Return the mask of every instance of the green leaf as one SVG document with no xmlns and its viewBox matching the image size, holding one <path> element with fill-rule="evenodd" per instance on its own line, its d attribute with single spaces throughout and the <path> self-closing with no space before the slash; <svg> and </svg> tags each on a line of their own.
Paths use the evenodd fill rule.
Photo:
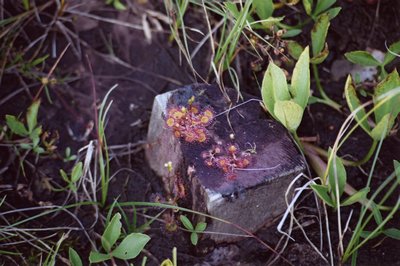
<svg viewBox="0 0 400 266">
<path fill-rule="evenodd" d="M 261 24 L 262 24 L 264 28 L 269 29 L 273 26 L 277 24 L 277 23 L 282 21 L 284 17 L 269 17 L 269 18 L 262 21 Z"/>
<path fill-rule="evenodd" d="M 71 181 L 74 183 L 78 181 L 81 177 L 83 172 L 83 164 L 84 163 L 80 162 L 79 163 L 75 165 L 72 171 L 71 176 Z"/>
<path fill-rule="evenodd" d="M 257 14 L 261 20 L 268 19 L 272 14 L 274 10 L 273 1 L 271 0 L 253 0 L 253 5 L 255 8 Z"/>
<path fill-rule="evenodd" d="M 6 121 L 7 125 L 13 133 L 24 137 L 28 135 L 29 134 L 23 123 L 18 120 L 15 116 L 10 115 L 6 115 Z"/>
<path fill-rule="evenodd" d="M 299 43 L 295 41 L 290 40 L 286 42 L 288 43 L 287 44 L 288 52 L 294 59 L 298 60 L 300 56 L 304 49 Z"/>
<path fill-rule="evenodd" d="M 379 141 L 383 138 L 385 138 L 390 132 L 390 128 L 392 127 L 393 121 L 393 120 L 390 114 L 387 114 L 380 120 L 378 124 L 374 127 L 370 133 L 370 135 L 374 140 Z"/>
<path fill-rule="evenodd" d="M 312 184 L 311 187 L 316 194 L 328 205 L 332 207 L 335 207 L 335 205 L 332 200 L 328 193 L 329 189 L 327 186 L 322 185 Z"/>
<path fill-rule="evenodd" d="M 74 249 L 70 247 L 69 250 L 69 259 L 71 266 L 83 266 L 82 261 L 79 255 Z"/>
<path fill-rule="evenodd" d="M 391 113 L 394 119 L 399 114 L 400 110 L 400 94 L 394 95 L 395 96 L 390 96 L 391 98 L 387 100 L 385 99 L 377 99 L 384 94 L 389 92 L 394 89 L 400 86 L 400 78 L 398 72 L 395 70 L 392 72 L 376 86 L 374 93 L 374 105 L 376 105 L 382 101 L 386 100 L 384 104 L 374 110 L 375 117 L 375 121 L 378 123 L 384 116 Z"/>
<path fill-rule="evenodd" d="M 204 231 L 206 229 L 207 225 L 208 224 L 204 222 L 200 222 L 196 225 L 195 230 L 196 232 L 200 232 L 200 233 Z"/>
<path fill-rule="evenodd" d="M 304 110 L 307 105 L 310 94 L 310 81 L 309 58 L 309 47 L 307 46 L 302 53 L 299 58 L 297 62 L 293 71 L 292 80 L 290 88 L 290 92 L 292 96 L 293 101 L 300 105 Z"/>
<path fill-rule="evenodd" d="M 273 85 L 271 72 L 271 68 L 272 67 L 268 66 L 263 78 L 261 91 L 263 103 L 268 112 L 276 119 L 276 118 L 273 112 L 274 112 L 274 105 L 275 103 L 273 91 Z"/>
<path fill-rule="evenodd" d="M 381 65 L 381 62 L 380 62 L 372 56 L 369 52 L 363 51 L 354 51 L 346 53 L 345 54 L 346 59 L 355 64 L 361 65 L 364 66 L 377 66 Z"/>
<path fill-rule="evenodd" d="M 66 173 L 63 169 L 60 169 L 60 174 L 64 181 L 68 182 L 69 184 L 70 180 L 71 179 L 69 179 L 67 174 Z"/>
<path fill-rule="evenodd" d="M 271 68 L 272 85 L 274 96 L 274 100 L 276 101 L 280 101 L 289 100 L 290 98 L 289 90 L 288 89 L 286 77 L 283 70 L 277 66 L 271 61 L 269 65 Z"/>
<path fill-rule="evenodd" d="M 274 113 L 278 120 L 291 132 L 295 132 L 301 122 L 303 114 L 303 109 L 301 106 L 296 103 L 292 101 L 277 101 L 275 104 L 274 109 Z"/>
<path fill-rule="evenodd" d="M 121 11 L 126 10 L 125 4 L 124 6 L 119 0 L 114 0 L 114 1 L 113 5 L 115 9 Z"/>
<path fill-rule="evenodd" d="M 117 258 L 124 260 L 132 259 L 138 256 L 150 239 L 150 237 L 144 234 L 138 233 L 131 233 L 123 239 L 123 240 L 120 244 L 116 249 L 112 251 L 112 255 Z"/>
<path fill-rule="evenodd" d="M 356 92 L 355 88 L 352 81 L 351 75 L 348 75 L 345 86 L 345 95 L 347 103 L 351 112 L 353 112 L 362 105 L 358 98 Z M 355 115 L 356 120 L 364 131 L 369 134 L 371 130 L 371 128 L 369 124 L 366 118 L 362 122 L 361 119 L 366 116 L 366 112 L 364 108 L 363 107 L 359 109 Z"/>
<path fill-rule="evenodd" d="M 313 0 L 303 0 L 302 2 L 307 15 L 309 15 L 310 17 L 312 10 Z"/>
<path fill-rule="evenodd" d="M 28 109 L 26 117 L 27 119 L 28 131 L 31 132 L 33 131 L 37 124 L 37 119 L 38 111 L 40 104 L 40 100 L 37 100 L 32 103 L 32 104 Z"/>
<path fill-rule="evenodd" d="M 191 242 L 194 246 L 196 246 L 198 242 L 198 234 L 196 232 L 192 232 L 190 236 Z"/>
<path fill-rule="evenodd" d="M 180 219 L 182 223 L 187 230 L 193 231 L 194 229 L 194 227 L 191 221 L 184 215 L 180 215 Z"/>
<path fill-rule="evenodd" d="M 23 5 L 25 10 L 28 11 L 30 7 L 30 1 L 28 0 L 22 0 Z"/>
<path fill-rule="evenodd" d="M 375 221 L 378 225 L 382 224 L 383 220 L 382 215 L 378 207 L 374 202 L 373 204 L 371 204 L 372 211 Z"/>
<path fill-rule="evenodd" d="M 333 154 L 332 158 L 329 164 L 328 175 L 328 179 L 330 187 L 335 198 L 336 200 L 336 185 L 338 186 L 339 194 L 339 198 L 343 193 L 347 178 L 347 176 L 345 168 L 340 158 L 335 154 Z M 329 158 L 333 150 L 329 149 Z"/>
<path fill-rule="evenodd" d="M 303 31 L 300 29 L 290 29 L 288 30 L 280 37 L 285 38 L 289 38 L 294 37 L 300 34 Z"/>
<path fill-rule="evenodd" d="M 368 194 L 370 190 L 369 188 L 365 188 L 358 191 L 349 197 L 341 203 L 341 206 L 348 206 L 365 199 L 367 194 Z"/>
<path fill-rule="evenodd" d="M 313 64 L 320 64 L 326 59 L 329 54 L 328 44 L 326 43 L 325 42 L 325 46 L 324 50 L 317 55 L 310 59 L 310 62 Z"/>
<path fill-rule="evenodd" d="M 336 8 L 332 8 L 326 11 L 326 12 L 328 15 L 330 20 L 331 20 L 337 16 L 340 12 L 342 8 L 340 7 L 334 7 Z"/>
<path fill-rule="evenodd" d="M 315 56 L 319 55 L 323 49 L 325 45 L 325 42 L 328 30 L 330 25 L 329 18 L 328 14 L 324 13 L 319 16 L 313 28 L 311 33 L 312 49 L 313 52 L 312 55 Z"/>
<path fill-rule="evenodd" d="M 42 132 L 42 127 L 40 126 L 35 128 L 30 132 L 29 136 L 32 141 L 33 145 L 33 147 L 37 147 L 38 143 L 39 145 L 40 140 L 40 136 Z"/>
<path fill-rule="evenodd" d="M 389 50 L 385 55 L 383 63 L 383 65 L 386 65 L 392 62 L 396 57 L 395 53 L 396 55 L 397 53 L 397 57 L 399 57 L 400 51 L 400 41 L 399 41 L 390 45 L 388 49 Z"/>
<path fill-rule="evenodd" d="M 384 234 L 389 237 L 397 240 L 400 240 L 400 230 L 396 228 L 388 228 L 383 231 Z"/>
<path fill-rule="evenodd" d="M 109 254 L 105 254 L 93 251 L 91 251 L 89 257 L 89 262 L 92 263 L 99 263 L 110 259 L 113 257 Z"/>
<path fill-rule="evenodd" d="M 330 7 L 337 1 L 335 0 L 318 0 L 315 8 L 313 14 L 315 16 L 319 15 L 322 11 L 323 12 Z"/>
<path fill-rule="evenodd" d="M 110 252 L 112 247 L 118 239 L 121 233 L 122 223 L 120 222 L 121 218 L 121 217 L 120 213 L 116 213 L 113 217 L 109 224 L 107 226 L 101 238 L 102 245 L 104 249 L 108 252 Z"/>
<path fill-rule="evenodd" d="M 361 231 L 360 236 L 363 238 L 371 237 L 369 239 L 371 239 L 375 238 L 381 233 L 380 231 L 376 231 L 372 236 L 371 235 L 373 231 Z"/>
</svg>

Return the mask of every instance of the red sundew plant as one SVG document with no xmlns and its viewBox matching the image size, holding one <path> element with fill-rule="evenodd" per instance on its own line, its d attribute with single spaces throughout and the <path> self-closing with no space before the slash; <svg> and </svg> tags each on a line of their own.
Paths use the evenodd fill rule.
<svg viewBox="0 0 400 266">
<path fill-rule="evenodd" d="M 209 150 L 202 152 L 201 156 L 204 160 L 205 164 L 210 167 L 217 167 L 223 171 L 227 180 L 235 180 L 237 176 L 236 177 L 235 170 L 238 169 L 242 169 L 246 168 L 250 165 L 251 161 L 251 154 L 246 151 L 240 151 L 238 144 L 228 144 L 225 149 L 222 145 L 217 145 L 213 147 Z"/>
<path fill-rule="evenodd" d="M 175 137 L 182 138 L 187 142 L 193 143 L 194 142 L 198 142 L 202 143 L 207 141 L 210 134 L 206 127 L 211 124 L 215 116 L 213 109 L 210 107 L 205 107 L 201 112 L 199 106 L 192 104 L 194 97 L 189 102 L 189 107 L 181 106 L 170 106 L 167 110 L 167 115 L 165 120 L 168 127 L 172 129 Z"/>
</svg>

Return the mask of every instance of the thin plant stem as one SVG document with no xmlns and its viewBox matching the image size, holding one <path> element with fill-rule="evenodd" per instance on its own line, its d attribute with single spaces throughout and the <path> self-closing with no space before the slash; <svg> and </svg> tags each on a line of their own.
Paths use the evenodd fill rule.
<svg viewBox="0 0 400 266">
<path fill-rule="evenodd" d="M 341 105 L 336 102 L 330 98 L 329 97 L 325 92 L 322 86 L 319 78 L 318 69 L 316 64 L 311 64 L 312 66 L 313 73 L 317 88 L 322 98 L 323 99 L 317 98 L 317 102 L 325 104 L 331 107 L 341 113 Z"/>
</svg>

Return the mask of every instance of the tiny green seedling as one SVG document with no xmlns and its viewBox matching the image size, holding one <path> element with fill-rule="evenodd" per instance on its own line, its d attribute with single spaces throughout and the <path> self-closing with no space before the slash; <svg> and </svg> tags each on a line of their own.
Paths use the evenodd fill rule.
<svg viewBox="0 0 400 266">
<path fill-rule="evenodd" d="M 180 219 L 182 223 L 187 230 L 191 232 L 190 240 L 193 245 L 196 246 L 198 242 L 198 234 L 204 232 L 207 226 L 207 223 L 203 222 L 199 222 L 195 227 L 192 223 L 185 215 L 180 215 Z"/>
<path fill-rule="evenodd" d="M 63 169 L 60 170 L 60 174 L 64 181 L 68 183 L 68 188 L 74 192 L 78 191 L 77 190 L 77 188 L 76 184 L 82 176 L 83 172 L 83 164 L 84 163 L 80 162 L 74 166 L 71 173 L 71 174 L 70 178 Z"/>
<path fill-rule="evenodd" d="M 31 106 L 28 109 L 26 116 L 27 128 L 23 122 L 16 117 L 12 115 L 6 115 L 6 122 L 8 127 L 12 133 L 22 137 L 28 138 L 31 141 L 28 143 L 23 142 L 18 144 L 19 147 L 23 149 L 32 150 L 37 154 L 41 154 L 45 152 L 43 148 L 39 146 L 40 138 L 42 131 L 42 127 L 37 125 L 37 119 L 38 111 L 40 104 L 40 100 L 33 102 Z"/>
<path fill-rule="evenodd" d="M 304 111 L 307 105 L 310 94 L 310 81 L 309 58 L 309 49 L 307 46 L 299 57 L 299 59 L 295 66 L 292 77 L 292 81 L 289 87 L 283 70 L 277 66 L 271 61 L 264 76 L 262 84 L 262 99 L 265 107 L 268 112 L 291 132 L 295 133 L 301 122 Z"/>
<path fill-rule="evenodd" d="M 69 147 L 68 146 L 65 150 L 65 156 L 63 160 L 63 162 L 68 162 L 76 160 L 77 156 L 72 154 L 71 153 L 71 148 Z"/>
<path fill-rule="evenodd" d="M 70 247 L 69 250 L 69 259 L 71 266 L 82 266 L 83 264 L 81 259 L 79 255 L 74 249 Z"/>
<path fill-rule="evenodd" d="M 380 70 L 380 79 L 384 79 L 388 74 L 385 69 L 385 67 L 389 64 L 396 58 L 396 54 L 400 54 L 400 41 L 398 41 L 390 45 L 384 57 L 383 61 L 380 61 L 375 58 L 372 54 L 366 51 L 354 51 L 346 53 L 345 56 L 350 62 L 363 66 L 367 66 L 378 67 Z"/>
<path fill-rule="evenodd" d="M 102 247 L 107 253 L 101 253 L 97 251 L 91 251 L 89 257 L 90 263 L 98 263 L 106 261 L 115 258 L 126 260 L 132 259 L 137 257 L 143 249 L 150 239 L 150 237 L 144 234 L 140 233 L 132 233 L 126 236 L 118 245 L 114 246 L 121 235 L 122 224 L 120 221 L 122 216 L 118 213 L 116 213 L 108 224 L 101 238 Z"/>
<path fill-rule="evenodd" d="M 119 1 L 121 0 L 106 0 L 106 4 L 108 5 L 112 5 L 115 9 L 121 11 L 126 10 L 126 6 Z"/>
</svg>

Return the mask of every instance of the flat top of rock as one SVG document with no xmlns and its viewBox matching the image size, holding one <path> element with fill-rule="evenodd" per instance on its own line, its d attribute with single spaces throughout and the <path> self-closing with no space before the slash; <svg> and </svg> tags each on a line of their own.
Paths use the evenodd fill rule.
<svg viewBox="0 0 400 266">
<path fill-rule="evenodd" d="M 304 169 L 304 163 L 289 136 L 285 128 L 275 121 L 269 120 L 257 101 L 251 101 L 219 116 L 223 112 L 234 106 L 224 95 L 217 86 L 198 84 L 184 87 L 173 93 L 169 100 L 168 106 L 188 106 L 188 102 L 194 95 L 194 103 L 201 108 L 212 107 L 216 116 L 208 127 L 207 142 L 187 142 L 181 138 L 182 151 L 185 165 L 192 166 L 197 177 L 204 187 L 212 191 L 226 195 L 265 183 Z M 217 165 L 210 166 L 206 164 L 203 153 L 217 146 L 225 148 L 236 143 L 239 152 L 245 152 L 250 160 L 250 164 L 242 169 L 235 168 L 227 174 Z M 233 90 L 229 90 L 229 99 L 236 99 L 238 94 Z M 234 133 L 234 139 L 229 138 Z"/>
</svg>

